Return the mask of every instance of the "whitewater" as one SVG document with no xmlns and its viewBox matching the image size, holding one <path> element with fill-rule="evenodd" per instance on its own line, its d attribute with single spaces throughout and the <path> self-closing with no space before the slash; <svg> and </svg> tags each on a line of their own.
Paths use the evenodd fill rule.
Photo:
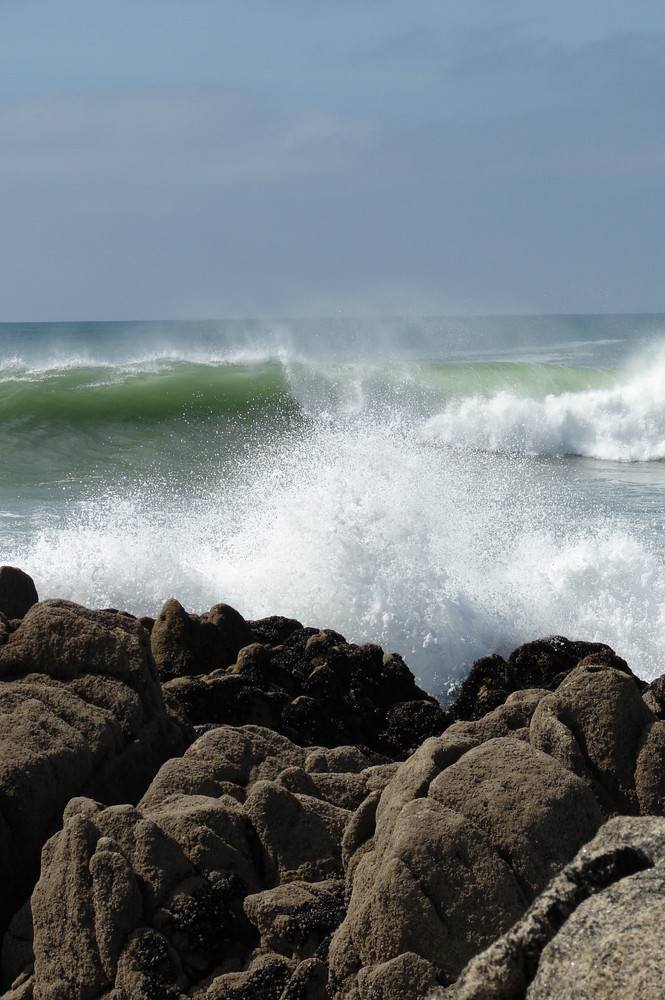
<svg viewBox="0 0 665 1000">
<path fill-rule="evenodd" d="M 306 322 L 0 324 L 0 562 L 20 566 L 34 577 L 41 597 L 61 596 L 89 605 L 154 615 L 170 595 L 199 613 L 222 600 L 250 619 L 278 613 L 401 653 L 426 688 L 443 698 L 464 677 L 475 658 L 551 633 L 607 642 L 647 680 L 665 671 L 665 316 L 581 316 Z"/>
</svg>

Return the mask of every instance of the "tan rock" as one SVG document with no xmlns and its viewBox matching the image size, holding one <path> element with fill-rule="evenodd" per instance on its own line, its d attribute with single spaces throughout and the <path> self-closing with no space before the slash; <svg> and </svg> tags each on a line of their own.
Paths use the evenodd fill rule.
<svg viewBox="0 0 665 1000">
<path fill-rule="evenodd" d="M 251 788 L 245 804 L 245 811 L 261 842 L 264 856 L 266 880 L 269 886 L 295 880 L 316 881 L 342 876 L 341 843 L 345 827 L 350 817 L 350 812 L 310 796 L 292 793 L 276 782 L 258 781 Z"/>
<path fill-rule="evenodd" d="M 531 724 L 531 741 L 534 746 L 560 759 L 563 764 L 585 779 L 596 795 L 605 812 L 635 813 L 640 808 L 635 788 L 635 769 L 645 730 L 656 721 L 652 712 L 648 709 L 632 676 L 616 669 L 583 663 L 570 673 L 556 691 L 542 700 L 536 709 Z"/>
<path fill-rule="evenodd" d="M 430 785 L 429 796 L 464 816 L 485 833 L 490 844 L 511 866 L 529 902 L 596 832 L 602 822 L 602 815 L 593 795 L 585 783 L 556 760 L 518 739 L 507 737 L 489 740 L 470 751 L 440 774 Z"/>
</svg>

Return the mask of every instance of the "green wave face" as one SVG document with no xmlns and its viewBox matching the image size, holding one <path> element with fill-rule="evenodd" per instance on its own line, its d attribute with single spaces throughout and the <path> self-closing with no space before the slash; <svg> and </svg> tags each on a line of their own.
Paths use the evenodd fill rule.
<svg viewBox="0 0 665 1000">
<path fill-rule="evenodd" d="M 506 390 L 518 396 L 532 396 L 538 398 L 572 392 L 582 392 L 611 387 L 617 382 L 616 370 L 605 368 L 571 367 L 558 364 L 515 362 L 482 362 L 435 365 L 429 367 L 429 378 L 445 398 L 480 395 L 488 396 Z"/>
<path fill-rule="evenodd" d="M 227 416 L 250 412 L 259 413 L 277 408 L 284 412 L 295 412 L 298 406 L 290 395 L 283 370 L 277 364 L 265 364 L 258 367 L 242 365 L 205 365 L 189 363 L 178 363 L 151 371 L 140 368 L 76 368 L 36 375 L 23 374 L 0 382 L 0 418 L 6 426 L 13 423 L 36 427 L 64 421 L 74 425 L 89 426 L 93 424 L 153 421 L 183 416 L 212 415 Z"/>
</svg>

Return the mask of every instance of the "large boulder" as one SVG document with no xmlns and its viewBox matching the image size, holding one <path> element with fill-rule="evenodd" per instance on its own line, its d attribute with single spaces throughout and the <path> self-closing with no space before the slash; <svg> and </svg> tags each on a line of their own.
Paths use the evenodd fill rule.
<svg viewBox="0 0 665 1000">
<path fill-rule="evenodd" d="M 18 568 L 4 565 L 0 567 L 0 614 L 9 620 L 23 618 L 30 608 L 38 602 L 37 591 L 33 580 L 28 574 Z"/>
<path fill-rule="evenodd" d="M 406 951 L 421 956 L 443 984 L 452 980 L 471 957 L 515 922 L 551 877 L 594 835 L 602 821 L 601 810 L 587 785 L 557 761 L 541 753 L 522 740 L 507 735 L 473 745 L 467 726 L 465 736 L 453 726 L 438 740 L 430 740 L 402 766 L 382 794 L 372 831 L 370 816 L 364 827 L 372 842 L 352 867 L 351 892 L 346 918 L 333 937 L 330 954 L 331 980 L 339 998 L 358 988 L 368 968 L 390 961 Z M 356 837 L 356 851 L 363 850 Z"/>
<path fill-rule="evenodd" d="M 0 648 L 0 876 L 4 888 L 0 898 L 0 929 L 4 930 L 9 919 L 31 889 L 37 877 L 41 849 L 48 836 L 59 826 L 64 808 L 70 798 L 84 793 L 108 803 L 134 801 L 140 796 L 165 758 L 183 751 L 192 734 L 167 713 L 150 650 L 148 636 L 136 619 L 114 612 L 91 611 L 69 602 L 52 600 L 34 604 Z"/>
<path fill-rule="evenodd" d="M 565 766 L 585 780 L 606 812 L 636 813 L 641 809 L 636 785 L 636 771 L 641 750 L 656 719 L 642 697 L 634 678 L 622 671 L 585 660 L 570 673 L 555 692 L 542 699 L 535 710 L 531 725 L 531 743 L 546 753 L 560 760 Z M 656 742 L 655 735 L 648 750 L 652 762 L 648 766 L 645 755 L 641 772 L 641 796 L 649 796 L 647 770 L 650 765 L 652 779 L 658 781 L 654 766 L 654 757 L 665 763 L 662 742 Z"/>
</svg>

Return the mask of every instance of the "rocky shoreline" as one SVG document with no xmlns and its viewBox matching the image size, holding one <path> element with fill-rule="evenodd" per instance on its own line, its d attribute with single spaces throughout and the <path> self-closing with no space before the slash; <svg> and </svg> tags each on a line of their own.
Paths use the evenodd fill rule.
<svg viewBox="0 0 665 1000">
<path fill-rule="evenodd" d="M 491 654 L 476 663 L 452 706 L 445 708 L 419 688 L 400 656 L 280 617 L 249 621 L 225 604 L 195 616 L 171 598 L 154 621 L 110 609 L 93 611 L 63 600 L 39 601 L 33 581 L 18 569 L 0 569 L 0 915 L 3 997 L 19 1000 L 186 1000 L 390 1000 L 662 996 L 665 966 L 659 933 L 665 913 L 665 678 L 646 686 L 607 645 L 551 637 L 519 647 L 507 660 Z"/>
</svg>

